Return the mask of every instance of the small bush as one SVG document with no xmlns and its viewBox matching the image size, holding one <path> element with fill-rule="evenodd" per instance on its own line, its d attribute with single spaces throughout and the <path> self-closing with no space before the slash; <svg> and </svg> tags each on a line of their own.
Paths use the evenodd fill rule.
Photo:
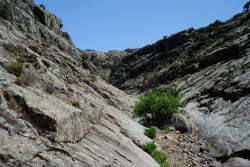
<svg viewBox="0 0 250 167">
<path fill-rule="evenodd" d="M 20 76 L 23 71 L 24 65 L 23 63 L 17 62 L 12 62 L 14 63 L 10 63 L 6 65 L 5 64 L 5 69 L 10 73 L 17 76 Z"/>
<path fill-rule="evenodd" d="M 134 109 L 134 115 L 137 116 L 146 118 L 146 121 L 143 123 L 154 125 L 161 126 L 165 124 L 171 119 L 172 115 L 178 112 L 178 109 L 181 105 L 181 99 L 180 94 L 179 96 L 180 91 L 174 87 L 171 87 L 167 88 L 159 88 L 149 92 L 144 96 L 140 98 L 140 100 L 135 104 Z M 150 114 L 150 118 L 148 118 L 149 113 Z"/>
<path fill-rule="evenodd" d="M 6 42 L 3 46 L 5 50 L 6 50 L 14 54 L 16 54 L 18 51 L 17 47 L 15 45 L 11 44 L 6 44 Z"/>
<path fill-rule="evenodd" d="M 156 148 L 156 144 L 154 142 L 150 142 L 142 146 L 142 149 L 146 152 L 151 155 Z"/>
<path fill-rule="evenodd" d="M 75 99 L 70 99 L 70 101 L 71 105 L 77 108 L 80 108 L 80 104 L 79 100 Z"/>
<path fill-rule="evenodd" d="M 157 131 L 155 127 L 153 125 L 152 127 L 145 129 L 144 134 L 150 138 L 153 139 L 156 137 L 156 133 Z"/>
</svg>

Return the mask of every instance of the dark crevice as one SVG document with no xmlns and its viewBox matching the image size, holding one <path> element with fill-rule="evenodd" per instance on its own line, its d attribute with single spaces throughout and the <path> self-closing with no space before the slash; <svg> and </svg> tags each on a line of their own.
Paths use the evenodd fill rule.
<svg viewBox="0 0 250 167">
<path fill-rule="evenodd" d="M 208 89 L 202 92 L 201 91 L 201 96 L 206 95 L 208 95 L 210 97 L 220 97 L 224 99 L 225 101 L 229 101 L 234 102 L 245 96 L 249 95 L 250 93 L 250 88 L 243 88 L 239 90 L 236 92 L 230 93 L 226 92 L 223 90 L 220 91 L 213 88 L 212 89 Z"/>
<path fill-rule="evenodd" d="M 236 157 L 250 160 L 250 150 L 246 149 L 245 150 L 241 150 L 236 152 L 234 152 L 230 155 L 229 156 L 225 156 L 217 157 L 216 159 L 222 162 L 223 163 L 230 159 L 231 158 Z"/>
</svg>

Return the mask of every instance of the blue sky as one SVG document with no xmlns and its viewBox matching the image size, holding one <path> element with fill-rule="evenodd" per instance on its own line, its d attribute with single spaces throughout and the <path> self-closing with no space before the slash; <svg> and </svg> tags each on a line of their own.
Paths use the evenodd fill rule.
<svg viewBox="0 0 250 167">
<path fill-rule="evenodd" d="M 213 22 L 217 19 L 223 21 L 242 11 L 244 4 L 249 0 L 34 0 L 38 4 L 44 4 L 48 10 L 54 13 L 63 20 L 63 30 L 70 34 L 76 46 L 81 49 L 92 49 L 101 51 L 116 50 L 123 50 L 127 48 L 138 48 L 155 42 L 163 37 L 191 27 L 197 28 L 205 26 Z"/>
</svg>

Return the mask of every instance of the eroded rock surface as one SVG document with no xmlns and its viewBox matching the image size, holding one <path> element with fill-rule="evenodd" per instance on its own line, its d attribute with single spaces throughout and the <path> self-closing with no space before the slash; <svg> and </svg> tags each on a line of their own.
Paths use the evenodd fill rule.
<svg viewBox="0 0 250 167">
<path fill-rule="evenodd" d="M 131 116 L 131 107 L 134 103 L 135 99 L 111 85 L 96 75 L 91 66 L 87 66 L 81 51 L 74 47 L 68 34 L 61 31 L 62 24 L 60 19 L 46 10 L 44 6 L 37 6 L 30 0 L 23 1 L 19 0 L 7 1 L 12 10 L 8 18 L 1 15 L 0 20 L 0 166 L 77 166 L 82 167 L 121 166 L 158 167 L 159 165 L 146 153 L 140 149 L 138 145 L 147 143 L 152 140 L 144 135 L 144 127 L 133 120 Z M 6 1 L 0 1 L 1 4 Z"/>
<path fill-rule="evenodd" d="M 192 130 L 203 137 L 189 136 L 175 132 L 171 135 L 158 136 L 157 141 L 159 145 L 166 153 L 170 154 L 170 160 L 174 165 L 174 161 L 180 162 L 179 165 L 194 166 L 219 166 L 221 161 L 224 165 L 247 164 L 249 159 L 250 141 L 250 101 L 249 94 L 250 86 L 249 13 L 240 14 L 225 23 L 216 22 L 207 27 L 196 30 L 190 29 L 165 38 L 153 44 L 140 49 L 130 49 L 123 51 L 112 51 L 104 53 L 91 50 L 81 51 L 74 46 L 69 35 L 61 30 L 62 24 L 60 18 L 46 11 L 44 6 L 36 6 L 32 0 L 0 0 L 0 5 L 7 5 L 9 10 L 4 12 L 0 7 L 0 166 L 106 166 L 150 167 L 159 166 L 148 154 L 141 150 L 138 146 L 151 141 L 144 133 L 144 127 L 132 119 L 132 107 L 138 95 L 158 86 L 167 86 L 174 83 L 183 90 L 183 100 L 187 100 L 186 112 L 188 117 L 196 126 Z M 189 123 L 183 119 L 179 119 L 186 132 L 191 131 Z M 123 90 L 136 96 L 127 95 Z M 211 159 L 211 154 L 219 160 Z M 121 89 L 115 88 L 111 83 Z"/>
</svg>

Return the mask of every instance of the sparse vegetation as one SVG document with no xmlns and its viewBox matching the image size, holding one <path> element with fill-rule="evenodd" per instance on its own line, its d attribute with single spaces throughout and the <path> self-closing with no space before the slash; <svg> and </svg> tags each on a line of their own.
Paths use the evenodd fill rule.
<svg viewBox="0 0 250 167">
<path fill-rule="evenodd" d="M 0 9 L 0 17 L 4 18 L 5 19 L 9 19 L 12 15 L 12 7 L 10 3 L 8 2 L 0 2 L 4 4 L 1 4 Z"/>
<path fill-rule="evenodd" d="M 70 99 L 70 101 L 71 105 L 77 108 L 80 108 L 80 103 L 78 99 L 75 99 L 74 98 Z"/>
<path fill-rule="evenodd" d="M 35 68 L 37 69 L 41 69 L 41 63 L 40 65 L 39 61 L 34 61 L 36 62 L 32 63 Z"/>
<path fill-rule="evenodd" d="M 217 20 L 216 21 L 205 28 L 200 29 L 200 31 L 207 33 L 218 30 L 219 28 L 223 23 L 221 21 Z"/>
<path fill-rule="evenodd" d="M 3 46 L 5 50 L 6 50 L 14 54 L 16 54 L 18 51 L 17 47 L 15 45 L 11 44 L 9 44 L 5 43 Z"/>
<path fill-rule="evenodd" d="M 44 39 L 43 37 L 42 40 L 42 46 L 45 48 L 50 48 L 51 46 L 51 45 L 48 40 Z"/>
<path fill-rule="evenodd" d="M 5 69 L 10 73 L 17 76 L 20 76 L 23 71 L 24 67 L 24 64 L 19 62 L 12 62 L 14 63 L 10 63 L 6 65 L 5 64 Z"/>
<path fill-rule="evenodd" d="M 149 92 L 144 96 L 140 98 L 140 100 L 135 104 L 134 109 L 134 115 L 140 117 L 144 117 L 145 119 L 145 124 L 160 126 L 164 125 L 171 119 L 172 115 L 178 112 L 178 109 L 181 105 L 180 91 L 175 87 L 171 87 L 167 88 L 159 88 Z"/>
<path fill-rule="evenodd" d="M 167 134 L 171 132 L 171 130 L 170 126 L 166 125 L 164 128 L 164 132 Z"/>
<path fill-rule="evenodd" d="M 34 74 L 33 74 L 29 71 L 22 73 L 18 78 L 17 76 L 16 83 L 17 85 L 22 86 L 26 86 L 31 85 L 29 84 L 33 82 L 35 77 Z"/>
<path fill-rule="evenodd" d="M 146 152 L 151 155 L 156 148 L 157 148 L 155 142 L 151 141 L 153 142 L 150 142 L 142 146 L 142 149 Z"/>
<path fill-rule="evenodd" d="M 32 51 L 37 52 L 39 51 L 38 47 L 37 47 L 33 45 L 32 45 L 29 47 Z"/>
<path fill-rule="evenodd" d="M 144 134 L 150 138 L 153 139 L 156 137 L 156 133 L 157 133 L 156 127 L 152 126 L 152 127 L 145 129 Z"/>
<path fill-rule="evenodd" d="M 159 163 L 160 167 L 169 167 L 168 163 L 167 162 L 167 158 L 165 154 L 157 150 L 154 150 L 151 155 L 155 161 Z"/>
<path fill-rule="evenodd" d="M 151 155 L 154 160 L 158 163 L 159 163 L 160 167 L 170 167 L 170 165 L 168 164 L 166 155 L 160 151 L 156 150 L 157 147 L 155 143 L 153 142 L 154 141 L 150 142 L 142 146 L 142 149 L 146 152 Z"/>
<path fill-rule="evenodd" d="M 55 90 L 55 89 L 52 84 L 47 83 L 45 86 L 45 90 L 43 90 L 49 94 L 53 94 Z"/>
<path fill-rule="evenodd" d="M 32 44 L 29 48 L 33 51 L 40 55 L 42 55 L 42 53 L 37 46 L 33 45 Z"/>
</svg>

